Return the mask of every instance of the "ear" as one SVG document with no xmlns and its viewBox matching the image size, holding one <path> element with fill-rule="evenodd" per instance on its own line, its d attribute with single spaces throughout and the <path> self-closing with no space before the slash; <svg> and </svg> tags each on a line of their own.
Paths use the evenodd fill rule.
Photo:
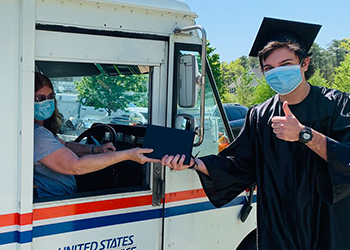
<svg viewBox="0 0 350 250">
<path fill-rule="evenodd" d="M 310 57 L 306 57 L 308 58 L 303 59 L 303 64 L 302 62 L 301 67 L 305 73 L 307 71 L 310 63 Z"/>
</svg>

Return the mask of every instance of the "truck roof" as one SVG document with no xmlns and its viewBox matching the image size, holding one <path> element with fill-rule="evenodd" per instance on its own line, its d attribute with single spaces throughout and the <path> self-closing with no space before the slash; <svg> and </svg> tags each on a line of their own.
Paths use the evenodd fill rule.
<svg viewBox="0 0 350 250">
<path fill-rule="evenodd" d="M 189 26 L 195 24 L 195 20 L 198 16 L 190 10 L 189 6 L 184 2 L 180 0 L 89 0 L 59 1 L 38 1 L 36 7 L 36 22 L 38 30 L 48 29 L 42 25 L 54 25 L 62 27 L 73 27 L 95 30 L 109 30 L 115 32 L 120 32 L 146 34 L 160 35 L 167 36 L 173 33 L 175 28 Z M 198 35 L 192 38 L 197 39 Z"/>
<path fill-rule="evenodd" d="M 144 6 L 148 8 L 163 10 L 174 10 L 177 12 L 181 12 L 192 13 L 188 5 L 188 4 L 183 1 L 179 0 L 146 0 L 148 1 L 140 0 L 86 0 L 91 2 L 112 3 L 124 4 L 127 6 L 136 6 L 141 7 L 139 6 Z"/>
</svg>

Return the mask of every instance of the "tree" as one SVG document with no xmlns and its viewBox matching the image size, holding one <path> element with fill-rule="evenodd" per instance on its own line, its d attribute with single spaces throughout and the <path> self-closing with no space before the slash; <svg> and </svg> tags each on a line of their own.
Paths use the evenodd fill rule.
<svg viewBox="0 0 350 250">
<path fill-rule="evenodd" d="M 95 76 L 83 77 L 82 80 L 74 83 L 79 94 L 78 93 L 79 102 L 87 106 L 91 106 L 96 109 L 103 108 L 107 111 L 110 117 L 112 111 L 116 112 L 119 109 L 124 110 L 131 102 L 139 106 L 147 106 L 148 101 L 146 93 L 147 91 L 148 75 L 126 75 L 110 76 L 105 72 L 103 70 L 101 66 L 97 65 L 102 74 Z"/>
<path fill-rule="evenodd" d="M 210 42 L 208 40 L 206 49 L 207 57 L 214 79 L 220 95 L 221 95 L 225 92 L 227 92 L 227 89 L 222 80 L 221 68 L 220 63 L 220 58 L 219 54 L 213 52 L 216 50 L 216 49 L 210 46 Z"/>
<path fill-rule="evenodd" d="M 221 65 L 221 70 L 223 83 L 226 89 L 228 89 L 228 85 L 229 86 L 237 81 L 238 78 L 242 75 L 244 71 L 244 67 L 241 64 L 241 60 L 239 59 L 235 60 L 228 63 L 226 62 L 222 62 Z"/>
<path fill-rule="evenodd" d="M 343 49 L 344 49 L 344 53 L 346 53 L 346 54 L 350 52 L 350 40 L 348 37 L 347 39 L 343 39 L 340 41 L 340 45 L 339 47 Z"/>
<path fill-rule="evenodd" d="M 252 85 L 253 82 L 255 78 L 254 74 L 248 69 L 244 69 L 242 74 L 240 78 L 238 78 L 235 85 L 236 85 L 234 97 L 234 102 L 237 103 L 241 104 L 245 106 L 251 106 L 252 102 L 252 96 L 254 89 Z"/>
<path fill-rule="evenodd" d="M 263 78 L 258 78 L 256 79 L 259 83 L 255 88 L 253 93 L 252 104 L 258 104 L 263 102 L 267 100 L 276 94 L 276 92 L 272 90 L 268 84 L 267 83 L 265 77 L 261 77 Z"/>
<path fill-rule="evenodd" d="M 347 51 L 345 47 L 350 44 L 348 39 L 336 40 L 338 39 L 333 39 L 330 44 L 328 44 L 327 50 L 322 48 L 316 43 L 313 44 L 310 51 L 312 52 L 311 62 L 315 67 L 320 69 L 320 75 L 327 80 L 330 86 L 334 79 L 334 68 L 339 67 L 340 63 L 343 61 Z"/>
<path fill-rule="evenodd" d="M 334 83 L 332 86 L 332 87 L 342 91 L 349 92 L 350 88 L 350 54 L 346 54 L 343 62 L 341 62 L 339 67 L 335 68 L 335 72 Z"/>
<path fill-rule="evenodd" d="M 234 94 L 233 94 L 229 92 L 224 92 L 226 93 L 223 93 L 221 97 L 220 97 L 223 103 L 235 103 L 236 101 Z"/>
<path fill-rule="evenodd" d="M 343 61 L 346 54 L 346 49 L 342 47 L 342 44 L 346 46 L 346 39 L 339 40 L 335 39 L 334 38 L 328 46 L 328 50 L 333 56 L 333 68 L 336 67 L 338 67 L 342 61 Z"/>
<path fill-rule="evenodd" d="M 333 53 L 320 47 L 317 43 L 313 43 L 312 48 L 311 46 L 310 52 L 312 53 L 311 60 L 311 67 L 314 67 L 315 69 L 319 68 L 320 72 L 327 81 L 332 81 L 333 79 L 333 71 L 335 62 L 335 58 Z"/>
<path fill-rule="evenodd" d="M 238 58 L 241 60 L 241 65 L 246 69 L 254 68 L 258 68 L 260 67 L 259 62 L 259 61 L 258 57 L 252 57 L 242 56 Z"/>
<path fill-rule="evenodd" d="M 308 81 L 311 84 L 315 86 L 327 87 L 329 88 L 331 87 L 328 82 L 323 76 L 323 72 L 322 74 L 321 71 L 318 67 L 313 75 Z"/>
</svg>

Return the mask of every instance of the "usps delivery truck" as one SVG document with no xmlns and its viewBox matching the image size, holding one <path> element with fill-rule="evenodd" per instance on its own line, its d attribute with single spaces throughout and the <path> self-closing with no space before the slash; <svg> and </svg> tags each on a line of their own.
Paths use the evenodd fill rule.
<svg viewBox="0 0 350 250">
<path fill-rule="evenodd" d="M 217 209 L 208 201 L 195 171 L 190 170 L 175 172 L 160 164 L 146 164 L 142 166 L 132 162 L 125 162 L 111 166 L 102 171 L 76 177 L 79 192 L 72 195 L 44 198 L 37 198 L 33 182 L 34 72 L 41 72 L 50 78 L 57 94 L 78 96 L 81 104 L 98 109 L 106 109 L 106 116 L 63 117 L 63 127 L 59 135 L 62 139 L 87 143 L 113 142 L 118 150 L 142 146 L 146 125 L 150 124 L 197 131 L 192 154 L 199 152 L 199 156 L 218 153 L 221 143 L 233 140 L 205 54 L 206 31 L 195 23 L 196 15 L 185 2 L 174 0 L 0 0 L 0 98 L 1 136 L 0 153 L 1 157 L 0 180 L 0 249 L 71 250 L 103 250 L 108 249 L 131 250 L 172 250 L 235 249 L 256 226 L 254 196 L 247 191 L 222 208 Z M 241 210 L 248 201 L 252 202 L 253 209 L 249 216 L 242 215 Z M 222 117 L 210 117 L 214 106 L 219 108 Z M 125 110 L 132 107 L 135 113 L 116 111 Z M 165 137 L 163 144 L 169 143 Z"/>
</svg>

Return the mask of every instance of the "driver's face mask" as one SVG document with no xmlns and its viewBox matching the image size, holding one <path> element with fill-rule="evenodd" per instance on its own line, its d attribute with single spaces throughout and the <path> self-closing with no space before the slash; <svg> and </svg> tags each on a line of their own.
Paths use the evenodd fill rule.
<svg viewBox="0 0 350 250">
<path fill-rule="evenodd" d="M 301 70 L 300 65 L 292 65 L 290 66 L 283 66 L 277 67 L 266 72 L 265 75 L 266 80 L 269 86 L 276 92 L 281 95 L 285 95 L 290 93 L 298 87 L 302 81 Z"/>
<path fill-rule="evenodd" d="M 55 106 L 54 99 L 47 99 L 47 100 L 39 102 L 34 102 L 34 118 L 39 121 L 43 121 L 49 119 L 52 115 L 55 109 Z"/>
</svg>

